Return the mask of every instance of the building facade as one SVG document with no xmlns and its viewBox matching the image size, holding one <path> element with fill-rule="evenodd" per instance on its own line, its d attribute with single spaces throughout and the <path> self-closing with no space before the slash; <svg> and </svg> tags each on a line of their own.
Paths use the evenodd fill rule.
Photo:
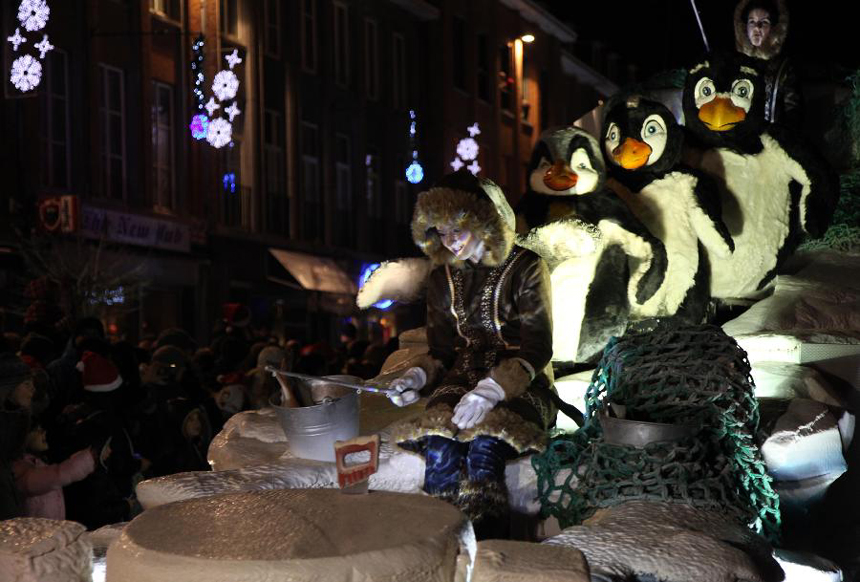
<svg viewBox="0 0 860 582">
<path fill-rule="evenodd" d="M 23 95 L 7 82 L 0 107 L 2 167 L 8 179 L 3 193 L 0 268 L 5 278 L 23 264 L 16 258 L 39 220 L 40 200 L 72 196 L 78 206 L 75 233 L 53 235 L 58 246 L 78 235 L 96 246 L 107 240 L 113 254 L 137 266 L 145 288 L 129 300 L 137 309 L 118 323 L 134 337 L 177 324 L 205 339 L 224 302 L 242 302 L 286 336 L 304 340 L 333 338 L 342 318 L 354 315 L 351 293 L 364 266 L 383 259 L 416 254 L 408 232 L 415 195 L 453 167 L 457 144 L 477 123 L 480 173 L 500 183 L 514 204 L 525 189 L 525 167 L 535 142 L 544 128 L 572 123 L 616 88 L 605 76 L 571 55 L 576 33 L 531 0 L 122 0 L 49 0 L 52 15 L 45 30 L 54 46 L 43 61 L 44 75 L 36 90 Z M 188 124 L 201 103 L 194 90 L 202 86 L 206 98 L 213 78 L 233 52 L 243 60 L 233 70 L 240 82 L 230 144 L 219 149 L 192 137 Z M 4 38 L 17 27 L 16 6 L 6 2 L 2 18 Z M 420 184 L 409 183 L 404 172 L 416 155 L 426 175 Z M 14 53 L 7 43 L 4 55 L 7 66 Z M 7 326 L 19 315 L 8 309 Z M 202 39 L 202 52 L 191 48 Z"/>
</svg>

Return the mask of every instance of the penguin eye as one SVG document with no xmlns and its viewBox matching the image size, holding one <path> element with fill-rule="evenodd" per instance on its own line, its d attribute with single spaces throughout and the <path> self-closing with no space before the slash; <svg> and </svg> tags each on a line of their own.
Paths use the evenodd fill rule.
<svg viewBox="0 0 860 582">
<path fill-rule="evenodd" d="M 538 168 L 543 168 L 547 167 L 551 165 L 550 161 L 548 160 L 544 157 L 542 157 L 538 165 Z"/>
<path fill-rule="evenodd" d="M 752 82 L 748 79 L 739 79 L 734 81 L 732 87 L 731 98 L 732 104 L 742 109 L 748 113 L 751 106 L 754 90 Z"/>
<path fill-rule="evenodd" d="M 668 138 L 666 127 L 666 122 L 659 114 L 652 114 L 645 119 L 640 134 L 645 143 L 651 148 L 651 152 L 645 165 L 651 165 L 660 159 L 665 149 Z"/>
<path fill-rule="evenodd" d="M 700 108 L 705 104 L 713 100 L 716 95 L 716 89 L 713 81 L 707 77 L 702 77 L 696 84 L 694 90 L 694 99 L 696 107 Z"/>
<path fill-rule="evenodd" d="M 579 171 L 588 170 L 593 171 L 593 169 L 587 153 L 585 149 L 580 148 L 576 150 L 571 154 L 570 163 L 569 162 L 570 167 Z"/>
<path fill-rule="evenodd" d="M 612 151 L 620 144 L 620 131 L 618 127 L 615 123 L 611 123 L 607 129 L 604 144 L 607 155 L 611 160 L 612 156 Z"/>
</svg>

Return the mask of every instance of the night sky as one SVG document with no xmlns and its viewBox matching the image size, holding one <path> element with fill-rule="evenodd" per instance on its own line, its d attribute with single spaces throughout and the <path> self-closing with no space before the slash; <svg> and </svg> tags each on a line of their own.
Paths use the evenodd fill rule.
<svg viewBox="0 0 860 582">
<path fill-rule="evenodd" d="M 640 67 L 640 81 L 657 71 L 689 66 L 704 53 L 704 47 L 690 0 L 594 1 L 572 1 L 549 1 L 542 3 L 563 21 L 572 25 L 581 40 L 601 40 L 626 60 Z M 787 2 L 791 18 L 787 45 L 783 50 L 794 59 L 799 75 L 839 81 L 860 66 L 860 26 L 846 8 L 850 4 L 832 1 L 805 1 L 796 0 Z M 712 48 L 734 51 L 733 13 L 736 2 L 729 0 L 697 0 L 705 32 Z"/>
</svg>

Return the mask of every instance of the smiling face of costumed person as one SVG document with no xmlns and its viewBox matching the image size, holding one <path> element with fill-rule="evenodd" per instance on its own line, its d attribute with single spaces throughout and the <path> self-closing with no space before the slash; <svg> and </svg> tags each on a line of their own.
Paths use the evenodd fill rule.
<svg viewBox="0 0 860 582">
<path fill-rule="evenodd" d="M 483 245 L 479 238 L 469 229 L 465 229 L 451 225 L 444 225 L 436 228 L 443 246 L 447 249 L 460 261 L 471 260 L 478 263 L 483 253 Z"/>
<path fill-rule="evenodd" d="M 753 8 L 749 13 L 747 20 L 747 35 L 751 44 L 756 47 L 761 47 L 766 40 L 770 33 L 772 24 L 770 15 L 767 10 L 760 8 Z"/>
</svg>

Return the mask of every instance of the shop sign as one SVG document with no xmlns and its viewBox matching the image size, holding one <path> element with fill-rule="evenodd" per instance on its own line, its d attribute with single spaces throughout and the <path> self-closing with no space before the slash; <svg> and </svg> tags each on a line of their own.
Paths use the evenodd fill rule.
<svg viewBox="0 0 860 582">
<path fill-rule="evenodd" d="M 84 205 L 81 212 L 81 232 L 86 236 L 93 238 L 104 238 L 109 241 L 146 247 L 185 252 L 190 252 L 190 230 L 187 225 L 156 218 L 92 207 Z"/>
<path fill-rule="evenodd" d="M 39 226 L 42 231 L 50 233 L 74 233 L 78 227 L 79 203 L 78 197 L 73 195 L 43 197 L 38 201 L 38 216 Z"/>
</svg>

